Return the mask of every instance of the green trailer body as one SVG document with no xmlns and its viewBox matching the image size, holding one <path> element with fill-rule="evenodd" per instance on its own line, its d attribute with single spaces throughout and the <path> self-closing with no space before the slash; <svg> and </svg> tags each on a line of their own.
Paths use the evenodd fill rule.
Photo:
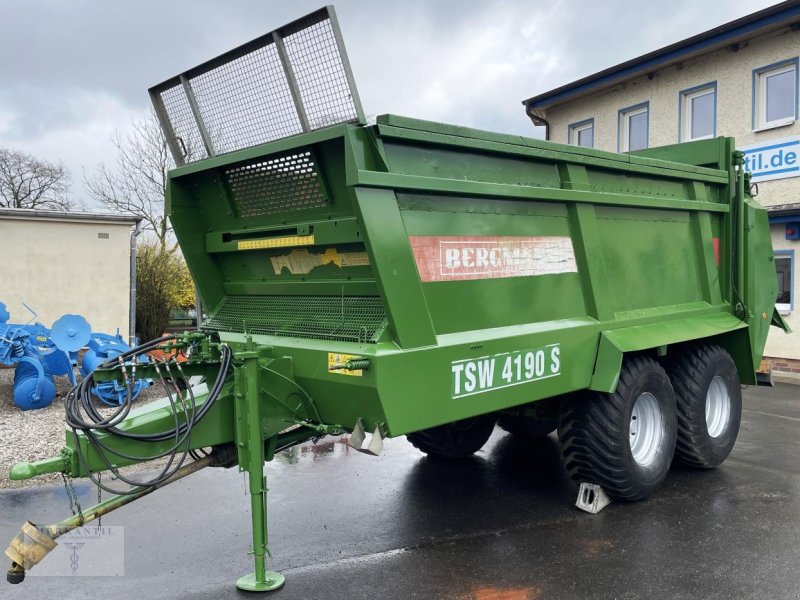
<svg viewBox="0 0 800 600">
<path fill-rule="evenodd" d="M 733 355 L 743 383 L 753 383 L 774 309 L 776 281 L 766 213 L 747 196 L 737 196 L 734 140 L 721 138 L 672 147 L 671 163 L 641 155 L 622 155 L 386 115 L 373 126 L 343 125 L 235 153 L 172 171 L 167 198 L 169 215 L 209 313 L 205 326 L 234 347 L 249 336 L 275 358 L 289 357 L 295 380 L 308 392 L 324 422 L 351 426 L 358 420 L 395 436 L 584 389 L 614 392 L 624 352 L 668 352 L 671 345 L 710 337 Z M 334 370 L 334 355 L 369 361 L 368 370 Z M 738 219 L 745 221 L 745 233 L 737 255 L 734 241 Z"/>
<path fill-rule="evenodd" d="M 695 466 L 712 467 L 724 460 L 735 441 L 741 405 L 739 382 L 754 385 L 770 325 L 786 328 L 775 310 L 777 284 L 767 213 L 750 195 L 749 176 L 731 138 L 718 138 L 621 154 L 389 115 L 365 124 L 331 7 L 327 7 L 155 87 L 150 92 L 178 167 L 170 173 L 165 207 L 208 314 L 200 329 L 140 348 L 140 355 L 155 348 L 187 355 L 189 360 L 139 364 L 137 372 L 111 363 L 93 373 L 94 380 L 204 376 L 207 384 L 124 413 L 112 429 L 97 415 L 79 420 L 76 410 L 90 406 L 87 383 L 68 397 L 66 448 L 58 458 L 14 465 L 13 480 L 58 471 L 77 478 L 183 452 L 212 448 L 212 453 L 162 477 L 86 511 L 92 519 L 206 465 L 238 467 L 249 474 L 255 571 L 237 582 L 243 590 L 270 590 L 283 584 L 282 576 L 264 571 L 267 546 L 264 463 L 285 447 L 327 434 L 350 434 L 353 447 L 376 454 L 383 438 L 404 435 L 426 452 L 453 457 L 479 449 L 497 421 L 511 431 L 550 433 L 557 423 L 566 468 L 575 479 L 602 485 L 621 499 L 639 499 L 658 487 L 674 455 Z M 322 31 L 341 59 L 337 82 L 349 114 L 337 120 L 308 100 L 322 88 L 304 82 L 313 53 L 304 55 L 298 39 Z M 282 95 L 258 106 L 237 87 L 221 100 L 211 84 L 255 65 L 254 55 L 285 73 Z M 83 521 L 73 517 L 36 533 L 24 528 L 7 552 L 14 562 L 8 579 L 18 581 L 49 549 L 49 541 Z M 295 105 L 292 135 L 270 111 Z M 268 122 L 267 141 L 253 144 L 253 124 Z M 268 111 L 257 119 L 246 113 L 257 108 Z M 259 62 L 253 82 L 266 73 Z"/>
</svg>

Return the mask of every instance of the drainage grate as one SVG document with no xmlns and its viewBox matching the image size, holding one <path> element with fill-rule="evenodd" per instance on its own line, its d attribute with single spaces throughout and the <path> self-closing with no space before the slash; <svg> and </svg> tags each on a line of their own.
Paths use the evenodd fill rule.
<svg viewBox="0 0 800 600">
<path fill-rule="evenodd" d="M 222 301 L 203 324 L 204 329 L 229 332 L 264 334 L 279 336 L 359 342 L 376 343 L 387 326 L 388 321 L 379 296 L 229 296 Z"/>
<path fill-rule="evenodd" d="M 324 207 L 328 205 L 327 198 L 323 190 L 321 179 L 311 151 L 302 151 L 244 165 L 227 170 L 225 174 L 240 215 L 244 217 L 251 217 Z"/>
</svg>

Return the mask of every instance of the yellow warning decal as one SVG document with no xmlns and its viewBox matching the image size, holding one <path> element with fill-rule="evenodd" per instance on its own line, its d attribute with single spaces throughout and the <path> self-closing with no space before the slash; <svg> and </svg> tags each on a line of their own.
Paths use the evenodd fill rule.
<svg viewBox="0 0 800 600">
<path fill-rule="evenodd" d="M 270 257 L 275 275 L 280 275 L 284 269 L 293 275 L 310 273 L 314 268 L 329 264 L 333 264 L 340 268 L 364 266 L 369 266 L 369 259 L 366 252 L 338 252 L 336 248 L 327 248 L 323 254 L 312 253 L 305 249 L 295 249 L 285 255 Z"/>
<path fill-rule="evenodd" d="M 237 250 L 248 250 L 278 248 L 309 245 L 315 244 L 315 237 L 312 233 L 311 235 L 277 237 L 273 238 L 250 240 L 243 240 L 238 242 Z"/>
<path fill-rule="evenodd" d="M 328 353 L 328 371 L 331 373 L 354 376 L 363 376 L 363 370 L 359 369 L 355 370 L 349 370 L 341 367 L 347 364 L 348 361 L 362 359 L 363 357 L 355 355 L 336 353 Z"/>
</svg>

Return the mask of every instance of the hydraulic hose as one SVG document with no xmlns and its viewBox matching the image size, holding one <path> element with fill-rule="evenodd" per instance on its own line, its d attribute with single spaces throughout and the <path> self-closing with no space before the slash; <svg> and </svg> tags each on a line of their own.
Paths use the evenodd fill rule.
<svg viewBox="0 0 800 600">
<path fill-rule="evenodd" d="M 132 392 L 136 360 L 167 341 L 173 340 L 176 336 L 166 336 L 141 345 L 102 363 L 99 368 L 112 368 L 120 366 L 127 391 L 125 401 L 115 412 L 105 418 L 96 410 L 90 391 L 95 382 L 92 373 L 71 389 L 65 400 L 66 423 L 77 437 L 79 432 L 83 434 L 107 469 L 121 481 L 137 488 L 143 488 L 160 485 L 180 469 L 190 452 L 191 434 L 193 428 L 210 410 L 222 391 L 232 360 L 232 354 L 228 345 L 222 345 L 219 371 L 204 403 L 197 409 L 194 395 L 187 383 L 189 399 L 176 388 L 176 399 L 162 376 L 174 419 L 174 427 L 156 433 L 132 433 L 116 427 L 129 415 L 133 402 Z M 97 436 L 97 431 L 104 431 L 110 435 L 146 442 L 173 442 L 167 449 L 149 456 L 129 455 L 110 447 Z M 113 456 L 143 462 L 163 457 L 169 457 L 165 467 L 153 478 L 145 481 L 135 480 L 122 474 L 114 464 Z M 93 476 L 80 444 L 76 444 L 75 450 L 82 469 L 97 486 L 111 493 L 122 495 L 132 493 L 131 490 L 111 489 Z M 133 362 L 130 377 L 125 369 L 128 361 Z M 163 365 L 167 374 L 171 375 L 168 362 L 164 361 Z M 155 362 L 156 371 L 161 374 L 159 363 Z M 184 373 L 178 368 L 181 378 Z"/>
</svg>

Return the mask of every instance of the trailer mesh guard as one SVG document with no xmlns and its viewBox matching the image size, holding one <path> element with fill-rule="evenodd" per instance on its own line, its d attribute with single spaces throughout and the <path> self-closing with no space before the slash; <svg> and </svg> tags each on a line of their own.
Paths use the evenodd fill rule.
<svg viewBox="0 0 800 600">
<path fill-rule="evenodd" d="M 380 296 L 288 296 L 266 295 L 261 296 L 227 296 L 212 312 L 203 324 L 203 328 L 207 330 L 344 341 L 376 344 L 389 323 Z"/>
<path fill-rule="evenodd" d="M 333 7 L 328 6 L 195 67 L 150 89 L 150 96 L 176 164 L 180 165 L 343 122 L 365 122 L 359 99 Z"/>
</svg>

